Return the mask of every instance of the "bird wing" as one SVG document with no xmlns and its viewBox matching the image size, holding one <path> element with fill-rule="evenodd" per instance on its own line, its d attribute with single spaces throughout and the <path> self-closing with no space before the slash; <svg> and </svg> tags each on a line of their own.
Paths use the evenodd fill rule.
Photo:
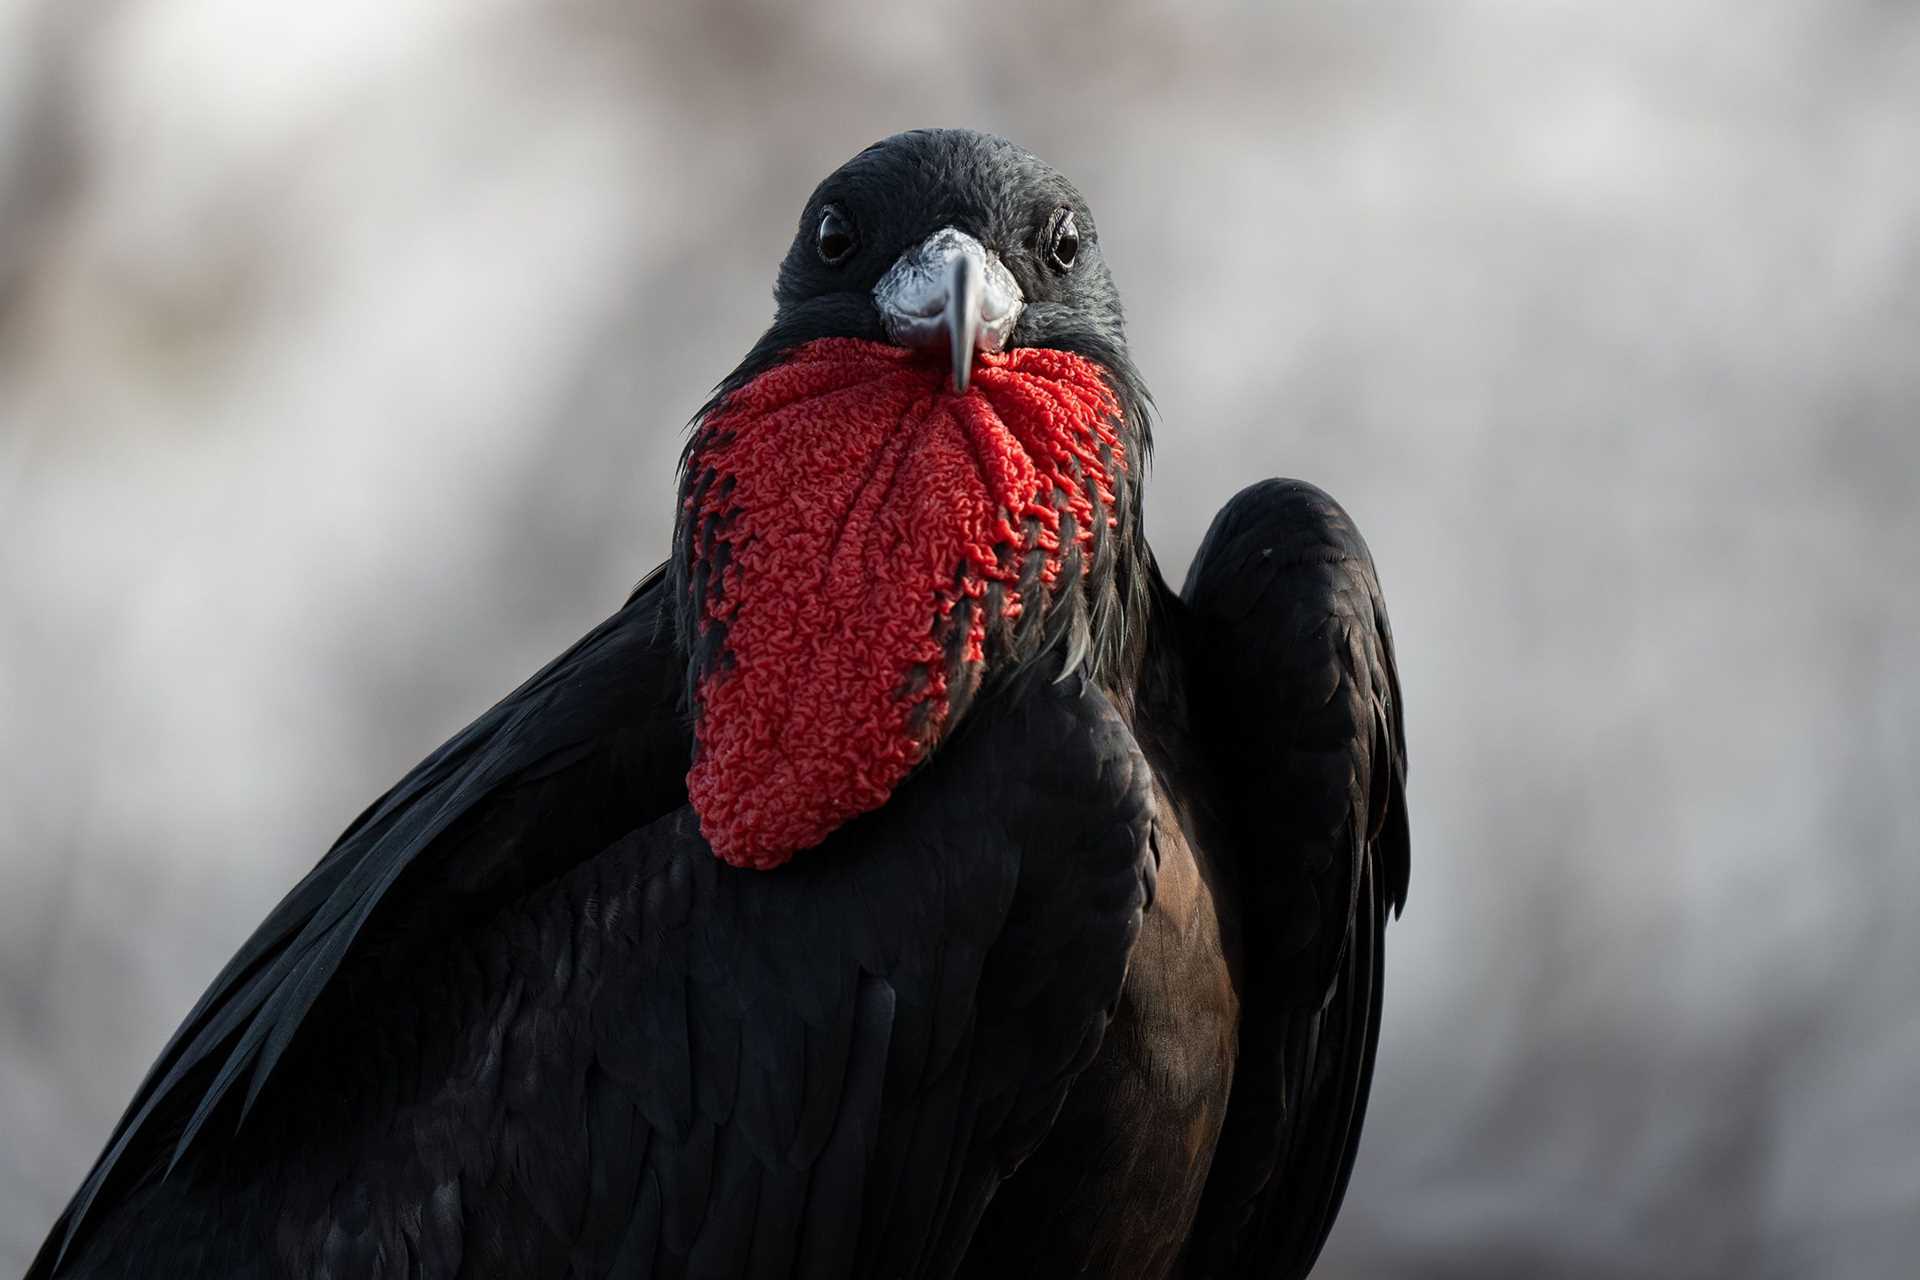
<svg viewBox="0 0 1920 1280">
<path fill-rule="evenodd" d="M 670 765 L 685 756 L 687 734 L 674 723 L 680 685 L 670 617 L 662 611 L 666 576 L 662 565 L 637 586 L 626 606 L 429 756 L 356 818 L 323 858 L 280 902 L 218 974 L 151 1067 L 94 1168 L 58 1221 L 34 1272 L 66 1249 L 109 1184 L 140 1176 L 155 1161 L 168 1168 L 189 1150 L 211 1113 L 244 1081 L 249 1107 L 316 999 L 388 891 L 422 852 L 556 777 L 578 773 L 588 760 L 621 768 L 645 784 L 659 813 L 676 803 Z"/>
<path fill-rule="evenodd" d="M 977 711 L 891 801 L 773 873 L 732 868 L 713 858 L 684 799 L 690 737 L 678 702 L 685 672 L 658 583 L 644 584 L 627 607 L 429 759 L 358 821 L 229 964 L 165 1050 L 30 1274 L 52 1274 L 61 1250 L 121 1252 L 170 1215 L 199 1223 L 212 1270 L 233 1270 L 249 1226 L 201 1219 L 196 1183 L 249 1168 L 281 1260 L 308 1274 L 376 1274 L 381 1260 L 414 1259 L 421 1274 L 944 1274 L 956 1260 L 994 1187 L 1037 1143 L 1103 1034 L 1152 885 L 1148 770 L 1114 707 L 1087 683 L 1030 681 Z"/>
<path fill-rule="evenodd" d="M 1217 516 L 1199 550 L 1183 592 L 1199 631 L 1197 724 L 1208 739 L 1224 786 L 1246 924 L 1241 1042 L 1228 1113 L 1193 1236 L 1202 1276 L 1296 1277 L 1308 1274 L 1325 1240 L 1348 1183 L 1370 1086 L 1381 1015 L 1383 941 L 1388 913 L 1404 906 L 1409 870 L 1402 707 L 1389 623 L 1370 552 L 1349 517 L 1329 496 L 1303 481 L 1270 480 L 1243 489 Z"/>
</svg>

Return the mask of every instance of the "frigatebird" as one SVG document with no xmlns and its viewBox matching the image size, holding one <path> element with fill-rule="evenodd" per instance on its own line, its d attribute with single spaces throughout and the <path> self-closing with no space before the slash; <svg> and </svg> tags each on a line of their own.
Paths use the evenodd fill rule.
<svg viewBox="0 0 1920 1280">
<path fill-rule="evenodd" d="M 361 815 L 230 960 L 166 1046 L 32 1266 L 31 1277 L 1299 1276 L 1311 1268 L 1343 1196 L 1361 1128 L 1380 1024 L 1384 930 L 1409 876 L 1402 707 L 1387 617 L 1369 552 L 1346 512 L 1311 484 L 1269 479 L 1242 490 L 1215 518 L 1178 595 L 1163 580 L 1142 532 L 1150 408 L 1090 208 L 1060 174 L 1009 142 L 962 129 L 903 133 L 868 148 L 819 184 L 778 273 L 773 324 L 697 415 L 681 471 L 672 554 L 611 617 L 420 764 Z"/>
</svg>

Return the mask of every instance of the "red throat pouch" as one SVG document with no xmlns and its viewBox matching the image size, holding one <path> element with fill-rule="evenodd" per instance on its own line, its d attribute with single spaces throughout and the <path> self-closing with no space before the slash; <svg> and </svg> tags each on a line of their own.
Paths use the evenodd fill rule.
<svg viewBox="0 0 1920 1280">
<path fill-rule="evenodd" d="M 879 807 L 936 743 L 951 719 L 956 669 L 965 685 L 987 659 L 990 591 L 1008 622 L 1044 602 L 1021 599 L 1022 569 L 1037 550 L 1045 591 L 1060 589 L 1064 551 L 1078 542 L 1082 568 L 1091 563 L 1094 520 L 1110 521 L 1125 460 L 1117 433 L 1121 410 L 1098 364 L 1071 353 L 1035 348 L 979 357 L 967 395 L 953 393 L 945 367 L 897 347 L 850 339 L 823 339 L 796 348 L 785 361 L 732 392 L 701 424 L 689 462 L 682 512 L 694 623 L 714 655 L 695 675 L 696 743 L 688 793 L 715 854 L 735 866 L 775 868 L 857 815 Z"/>
</svg>

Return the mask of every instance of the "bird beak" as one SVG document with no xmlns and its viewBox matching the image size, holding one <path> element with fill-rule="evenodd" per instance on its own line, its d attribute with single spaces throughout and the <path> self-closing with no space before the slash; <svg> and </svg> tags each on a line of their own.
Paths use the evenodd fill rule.
<svg viewBox="0 0 1920 1280">
<path fill-rule="evenodd" d="M 964 394 L 970 385 L 971 368 L 977 351 L 1004 351 L 1024 304 L 1024 296 L 1004 263 L 971 236 L 947 226 L 901 255 L 874 287 L 873 299 L 889 338 L 900 346 L 928 350 L 947 349 L 951 356 L 954 391 Z"/>
</svg>

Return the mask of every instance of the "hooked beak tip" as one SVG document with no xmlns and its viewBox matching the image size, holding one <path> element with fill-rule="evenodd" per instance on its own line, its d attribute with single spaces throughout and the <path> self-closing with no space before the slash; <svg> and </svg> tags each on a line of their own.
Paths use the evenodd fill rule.
<svg viewBox="0 0 1920 1280">
<path fill-rule="evenodd" d="M 980 327 L 982 300 L 981 263 L 970 254 L 957 254 L 951 262 L 945 319 L 950 341 L 953 389 L 964 396 L 970 387 L 971 369 Z"/>
</svg>

